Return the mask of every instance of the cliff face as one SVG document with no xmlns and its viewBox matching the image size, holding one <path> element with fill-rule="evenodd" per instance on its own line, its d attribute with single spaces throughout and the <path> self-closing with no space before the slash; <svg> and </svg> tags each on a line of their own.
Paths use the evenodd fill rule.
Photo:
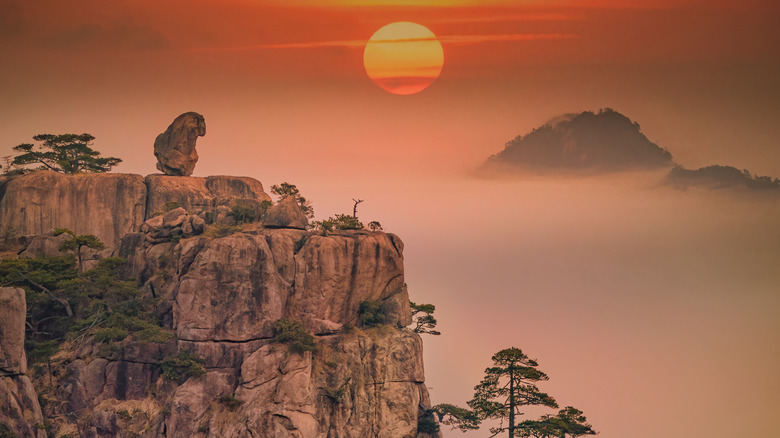
<svg viewBox="0 0 780 438">
<path fill-rule="evenodd" d="M 100 174 L 66 175 L 51 171 L 37 171 L 18 177 L 0 180 L 0 229 L 3 233 L 10 232 L 18 237 L 44 234 L 55 228 L 69 228 L 77 234 L 94 234 L 109 248 L 115 248 L 125 234 L 139 231 L 141 224 L 155 214 L 163 212 L 166 203 L 175 201 L 188 210 L 204 216 L 216 217 L 219 211 L 226 212 L 235 202 L 246 202 L 258 210 L 260 202 L 270 200 L 261 183 L 253 178 L 228 176 L 192 177 L 174 177 L 163 175 L 150 175 L 145 178 L 139 175 L 127 174 Z"/>
<path fill-rule="evenodd" d="M 163 343 L 141 343 L 129 338 L 108 352 L 91 337 L 66 346 L 55 356 L 56 370 L 51 376 L 44 368 L 35 382 L 49 396 L 44 412 L 59 432 L 82 436 L 151 436 L 294 437 L 302 438 L 361 437 L 426 437 L 417 431 L 418 418 L 431 407 L 424 381 L 421 338 L 406 327 L 412 322 L 403 271 L 403 242 L 393 234 L 363 231 L 340 231 L 328 235 L 290 228 L 266 228 L 255 222 L 228 236 L 214 237 L 209 233 L 180 238 L 147 239 L 154 229 L 145 226 L 146 233 L 127 233 L 117 245 L 114 254 L 128 259 L 127 278 L 137 279 L 145 294 L 158 300 L 157 310 L 160 320 L 175 336 Z M 156 177 L 145 180 L 150 190 L 146 204 L 156 206 L 174 200 L 192 213 L 172 212 L 158 222 L 191 223 L 183 214 L 193 217 L 201 206 L 216 204 L 206 197 L 218 193 L 256 200 L 267 198 L 266 194 L 250 197 L 263 187 L 242 179 L 198 179 L 182 177 Z M 301 323 L 316 338 L 317 350 L 300 352 L 274 340 L 274 322 L 283 318 Z M 162 359 L 183 352 L 199 359 L 206 372 L 201 375 L 187 373 L 185 367 L 163 376 Z M 359 327 L 359 308 L 364 301 L 378 301 L 386 323 L 376 327 Z"/>
<path fill-rule="evenodd" d="M 0 287 L 0 418 L 7 429 L 5 432 L 13 431 L 29 437 L 46 438 L 45 432 L 35 426 L 45 424 L 35 390 L 30 379 L 27 375 L 27 362 L 24 349 L 25 321 L 26 309 L 25 295 L 23 289 Z"/>
<path fill-rule="evenodd" d="M 141 175 L 121 174 L 95 174 L 70 176 L 51 171 L 37 171 L 9 180 L 0 191 L 0 229 L 11 230 L 18 236 L 39 235 L 49 232 L 52 228 L 68 228 L 78 234 L 94 234 L 109 247 L 119 241 L 124 234 L 137 230 L 143 221 L 146 207 L 146 187 Z"/>
</svg>

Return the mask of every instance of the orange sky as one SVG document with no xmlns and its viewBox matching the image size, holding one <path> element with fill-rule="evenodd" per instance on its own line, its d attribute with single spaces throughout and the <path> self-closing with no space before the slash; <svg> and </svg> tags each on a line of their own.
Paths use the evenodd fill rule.
<svg viewBox="0 0 780 438">
<path fill-rule="evenodd" d="M 774 120 L 780 105 L 779 58 L 778 6 L 769 1 L 548 1 L 430 2 L 439 5 L 460 4 L 464 6 L 339 6 L 312 8 L 296 2 L 245 0 L 213 1 L 90 0 L 29 2 L 1 0 L 0 33 L 2 105 L 0 114 L 8 127 L 0 133 L 5 148 L 27 140 L 38 131 L 84 130 L 93 133 L 114 154 L 149 142 L 176 115 L 189 109 L 203 112 L 212 130 L 205 142 L 232 143 L 242 152 L 253 142 L 272 145 L 297 130 L 298 117 L 315 117 L 323 147 L 311 150 L 306 138 L 292 138 L 286 147 L 308 152 L 313 167 L 322 161 L 321 150 L 350 152 L 361 139 L 364 124 L 371 124 L 377 146 L 359 153 L 380 160 L 390 148 L 422 153 L 423 143 L 431 161 L 445 154 L 463 169 L 500 150 L 506 141 L 562 113 L 611 106 L 641 123 L 652 140 L 671 150 L 680 163 L 690 166 L 727 162 L 765 174 L 780 175 L 780 149 L 775 147 L 780 127 Z M 446 61 L 440 78 L 424 93 L 402 100 L 384 94 L 366 77 L 362 64 L 362 44 L 381 26 L 396 21 L 417 21 L 442 37 Z M 140 153 L 126 159 L 127 170 L 151 172 L 154 166 Z M 397 144 L 398 127 L 419 137 L 420 144 Z M 236 112 L 252 120 L 269 120 L 272 130 L 241 121 Z M 441 132 L 449 124 L 467 132 Z M 343 4 L 374 4 L 378 2 L 347 1 Z"/>
<path fill-rule="evenodd" d="M 351 198 L 361 198 L 360 215 L 378 221 L 405 241 L 407 279 L 413 299 L 436 304 L 443 336 L 426 339 L 426 373 L 434 402 L 464 403 L 491 354 L 514 343 L 538 359 L 558 400 L 581 408 L 605 438 L 664 438 L 770 436 L 776 428 L 772 420 L 780 408 L 780 327 L 778 202 L 741 194 L 680 192 L 654 187 L 653 177 L 622 176 L 581 180 L 533 178 L 509 182 L 476 180 L 468 173 L 510 140 L 561 114 L 612 107 L 641 124 L 643 132 L 687 167 L 725 164 L 780 178 L 780 56 L 780 3 L 768 0 L 529 0 L 311 1 L 297 0 L 0 0 L 0 156 L 39 133 L 87 132 L 96 136 L 95 149 L 125 160 L 115 171 L 154 174 L 153 140 L 180 113 L 196 110 L 205 116 L 208 134 L 198 142 L 197 176 L 224 174 L 255 176 L 266 185 L 294 182 L 314 204 L 317 218 L 351 210 Z M 385 92 L 368 79 L 362 66 L 363 44 L 378 28 L 395 21 L 419 22 L 441 37 L 445 61 L 441 76 L 421 93 L 402 97 Z M 724 374 L 741 376 L 724 383 Z"/>
</svg>

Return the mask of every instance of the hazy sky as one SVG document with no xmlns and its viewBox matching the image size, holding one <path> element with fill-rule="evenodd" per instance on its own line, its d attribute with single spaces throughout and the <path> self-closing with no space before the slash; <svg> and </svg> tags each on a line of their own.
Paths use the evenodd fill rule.
<svg viewBox="0 0 780 438">
<path fill-rule="evenodd" d="M 493 181 L 472 178 L 469 172 L 511 139 L 560 114 L 611 107 L 640 123 L 645 134 L 688 168 L 723 163 L 780 178 L 780 56 L 780 4 L 771 0 L 732 0 L 385 1 L 151 0 L 0 1 L 0 154 L 40 133 L 88 132 L 96 136 L 95 149 L 125 159 L 116 172 L 154 173 L 153 140 L 178 114 L 194 110 L 206 116 L 207 136 L 199 140 L 196 175 L 225 174 L 255 176 L 267 186 L 289 180 L 313 200 L 317 217 L 350 210 L 353 196 L 366 200 L 359 208 L 364 220 L 378 220 L 405 241 L 407 278 L 413 300 L 436 303 L 443 336 L 425 338 L 427 377 L 434 403 L 465 403 L 494 352 L 514 344 L 537 358 L 552 380 L 544 387 L 562 403 L 580 407 L 605 438 L 770 436 L 780 407 L 780 269 L 779 201 L 775 198 L 739 193 L 680 192 L 657 186 L 660 174 L 624 175 L 586 179 L 543 177 Z M 391 95 L 368 79 L 362 66 L 363 44 L 378 28 L 398 20 L 424 24 L 441 38 L 445 56 L 442 74 L 426 91 L 410 96 Z"/>
</svg>

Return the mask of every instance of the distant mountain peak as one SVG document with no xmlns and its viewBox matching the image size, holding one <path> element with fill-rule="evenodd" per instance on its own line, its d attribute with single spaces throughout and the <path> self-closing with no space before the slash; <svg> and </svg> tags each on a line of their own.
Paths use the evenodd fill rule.
<svg viewBox="0 0 780 438">
<path fill-rule="evenodd" d="M 520 167 L 550 170 L 578 170 L 615 171 L 648 168 L 670 167 L 674 164 L 670 153 L 649 140 L 641 131 L 639 124 L 613 109 L 606 108 L 595 112 L 587 111 L 576 114 L 565 114 L 552 119 L 544 125 L 523 136 L 519 136 L 507 143 L 504 150 L 489 158 L 488 164 L 507 164 Z"/>
</svg>

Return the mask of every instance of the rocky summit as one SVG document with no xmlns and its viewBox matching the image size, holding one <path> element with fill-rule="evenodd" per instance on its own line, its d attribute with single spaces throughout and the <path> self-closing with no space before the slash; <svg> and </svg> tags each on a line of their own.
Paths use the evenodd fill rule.
<svg viewBox="0 0 780 438">
<path fill-rule="evenodd" d="M 105 237 L 112 248 L 94 257 L 121 256 L 125 261 L 118 273 L 153 307 L 152 315 L 161 326 L 119 336 L 103 329 L 100 336 L 81 326 L 47 360 L 26 369 L 23 345 L 25 321 L 24 292 L 20 289 L 0 288 L 0 346 L 2 406 L 0 424 L 19 436 L 45 436 L 44 429 L 57 436 L 110 437 L 189 437 L 390 438 L 439 437 L 441 432 L 419 432 L 418 423 L 431 407 L 424 376 L 421 338 L 409 328 L 412 318 L 404 279 L 403 244 L 398 236 L 384 232 L 359 230 L 329 232 L 306 230 L 306 218 L 287 201 L 275 207 L 265 226 L 262 212 L 252 215 L 254 203 L 270 199 L 258 181 L 246 178 L 226 177 L 168 179 L 164 176 L 111 175 L 66 177 L 37 172 L 6 182 L 1 203 L 3 224 L 44 235 L 49 227 L 66 226 Z M 54 255 L 62 238 L 28 236 L 18 242 L 26 256 Z M 56 192 L 69 203 L 62 205 L 42 187 L 33 204 L 22 197 L 43 180 L 55 182 Z M 382 319 L 380 324 L 365 324 L 364 303 L 373 303 Z M 124 183 L 133 189 L 131 198 L 116 194 Z M 102 319 L 85 319 L 95 325 L 113 317 L 107 313 Z M 85 186 L 93 195 L 76 194 Z M 121 308 L 122 302 L 115 302 L 108 310 Z M 39 218 L 27 216 L 33 207 Z"/>
<path fill-rule="evenodd" d="M 199 157 L 195 149 L 197 137 L 205 136 L 206 132 L 205 120 L 203 116 L 195 112 L 187 112 L 177 117 L 166 130 L 157 137 L 154 143 L 154 153 L 158 160 L 157 169 L 168 175 L 175 176 L 191 176 Z"/>
</svg>

